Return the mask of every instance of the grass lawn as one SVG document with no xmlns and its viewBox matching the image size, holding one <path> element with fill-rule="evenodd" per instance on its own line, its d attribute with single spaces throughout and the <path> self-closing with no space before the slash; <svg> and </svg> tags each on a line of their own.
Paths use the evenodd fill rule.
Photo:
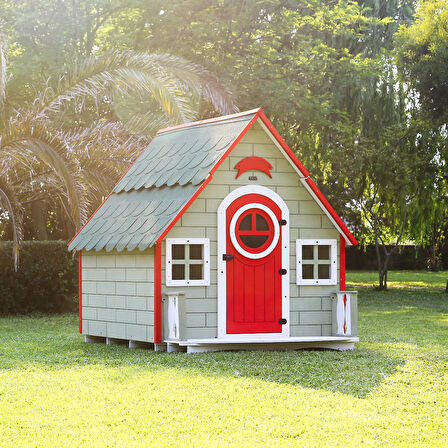
<svg viewBox="0 0 448 448">
<path fill-rule="evenodd" d="M 219 353 L 193 355 L 156 353 L 117 346 L 86 344 L 77 332 L 77 316 L 0 318 L 0 447 L 68 447 L 179 446 L 184 447 L 239 446 L 357 447 L 361 446 L 446 447 L 448 430 L 448 295 L 434 289 L 399 289 L 383 292 L 360 288 L 360 342 L 355 351 L 341 353 L 328 351 Z M 425 284 L 438 283 L 428 279 Z"/>
<path fill-rule="evenodd" d="M 388 286 L 393 287 L 409 287 L 424 288 L 428 287 L 441 288 L 445 289 L 448 278 L 448 271 L 431 272 L 427 271 L 416 271 L 398 270 L 388 272 Z M 378 285 L 378 271 L 347 271 L 347 282 L 353 284 L 361 286 L 367 286 Z"/>
</svg>

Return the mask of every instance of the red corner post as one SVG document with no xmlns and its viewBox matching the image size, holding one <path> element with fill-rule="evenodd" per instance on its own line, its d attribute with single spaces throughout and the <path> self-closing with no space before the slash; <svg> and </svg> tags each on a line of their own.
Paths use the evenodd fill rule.
<svg viewBox="0 0 448 448">
<path fill-rule="evenodd" d="M 345 286 L 346 280 L 346 244 L 345 239 L 343 235 L 340 235 L 340 289 L 341 291 L 345 291 L 346 285 Z"/>
<path fill-rule="evenodd" d="M 161 249 L 162 241 L 156 242 L 155 247 L 154 275 L 154 343 L 156 344 L 161 343 L 161 324 L 162 290 L 161 283 L 162 253 Z"/>
<path fill-rule="evenodd" d="M 79 331 L 82 335 L 82 251 L 79 251 L 78 258 L 78 281 L 79 285 L 78 287 L 79 301 Z"/>
</svg>

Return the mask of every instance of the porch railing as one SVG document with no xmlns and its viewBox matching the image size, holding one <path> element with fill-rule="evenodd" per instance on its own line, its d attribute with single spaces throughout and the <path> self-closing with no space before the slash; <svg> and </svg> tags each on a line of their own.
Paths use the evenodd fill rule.
<svg viewBox="0 0 448 448">
<path fill-rule="evenodd" d="M 357 291 L 340 291 L 332 294 L 332 334 L 338 336 L 357 336 L 358 332 L 357 325 L 358 321 L 357 314 Z"/>
<path fill-rule="evenodd" d="M 181 340 L 181 325 L 182 327 L 181 316 L 183 306 L 184 292 L 167 292 L 164 296 L 165 307 L 166 317 L 166 325 L 167 325 L 165 333 L 167 340 Z"/>
</svg>

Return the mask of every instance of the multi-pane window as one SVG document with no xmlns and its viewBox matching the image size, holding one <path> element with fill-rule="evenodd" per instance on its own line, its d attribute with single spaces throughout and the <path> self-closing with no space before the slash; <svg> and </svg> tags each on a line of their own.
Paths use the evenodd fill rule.
<svg viewBox="0 0 448 448">
<path fill-rule="evenodd" d="M 318 240 L 312 239 L 301 239 L 296 241 L 297 279 L 297 285 L 332 285 L 337 284 L 337 244 L 336 240 L 330 239 L 322 239 Z"/>
<path fill-rule="evenodd" d="M 201 238 L 193 238 L 187 239 L 173 238 L 166 241 L 166 282 L 167 286 L 189 286 L 209 285 L 210 270 L 209 261 L 209 240 Z"/>
</svg>

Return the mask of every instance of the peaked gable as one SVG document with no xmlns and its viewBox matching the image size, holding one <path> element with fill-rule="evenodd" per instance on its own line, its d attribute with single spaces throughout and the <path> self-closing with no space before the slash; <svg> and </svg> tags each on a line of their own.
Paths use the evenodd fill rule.
<svg viewBox="0 0 448 448">
<path fill-rule="evenodd" d="M 108 197 L 69 244 L 69 250 L 133 250 L 137 248 L 142 251 L 161 241 L 208 184 L 215 172 L 254 123 L 258 122 L 296 171 L 302 183 L 325 213 L 336 228 L 344 237 L 348 244 L 357 244 L 356 240 L 311 179 L 307 170 L 297 158 L 266 117 L 261 108 L 233 115 L 181 125 L 161 130 L 120 180 Z"/>
</svg>

